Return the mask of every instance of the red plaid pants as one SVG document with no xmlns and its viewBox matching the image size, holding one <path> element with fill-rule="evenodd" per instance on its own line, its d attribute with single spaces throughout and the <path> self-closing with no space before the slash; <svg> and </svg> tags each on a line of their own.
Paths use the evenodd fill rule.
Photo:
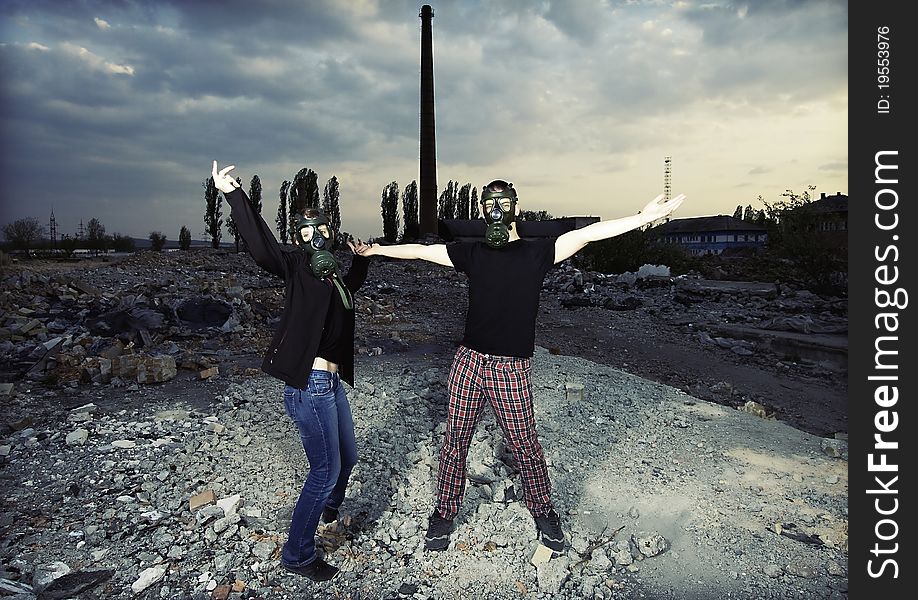
<svg viewBox="0 0 918 600">
<path fill-rule="evenodd" d="M 458 513 L 466 487 L 466 460 L 474 431 L 481 419 L 486 399 L 490 402 L 509 448 L 520 470 L 523 484 L 525 505 L 534 516 L 542 516 L 551 511 L 550 486 L 546 462 L 536 432 L 531 387 L 531 359 L 486 355 L 460 345 L 453 361 L 448 382 L 449 397 L 446 434 L 440 454 L 437 491 L 439 512 L 444 518 L 451 519 Z"/>
</svg>

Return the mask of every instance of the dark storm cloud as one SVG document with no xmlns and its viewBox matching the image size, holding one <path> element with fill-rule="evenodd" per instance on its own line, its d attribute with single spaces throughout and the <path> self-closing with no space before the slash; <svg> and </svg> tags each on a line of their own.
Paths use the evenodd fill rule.
<svg viewBox="0 0 918 600">
<path fill-rule="evenodd" d="M 417 157 L 419 8 L 422 2 L 390 0 L 355 3 L 325 2 L 0 2 L 0 144 L 0 175 L 7 184 L 0 220 L 43 215 L 52 204 L 57 217 L 73 223 L 105 213 L 108 229 L 143 235 L 152 227 L 170 231 L 185 223 L 199 235 L 201 182 L 214 158 L 234 161 L 245 176 L 277 164 L 273 176 L 264 176 L 265 198 L 275 198 L 281 177 L 291 178 L 301 165 L 346 165 L 355 173 L 371 172 L 376 164 L 404 164 L 411 174 Z M 434 48 L 439 162 L 480 168 L 512 156 L 585 154 L 603 173 L 622 169 L 627 154 L 683 134 L 659 124 L 672 114 L 724 110 L 727 114 L 785 115 L 801 102 L 833 96 L 846 85 L 846 5 L 807 2 L 689 5 L 675 8 L 654 3 L 628 3 L 504 0 L 453 2 L 434 7 Z M 360 181 L 361 192 L 388 182 Z M 832 154 L 818 163 L 841 162 Z"/>
</svg>

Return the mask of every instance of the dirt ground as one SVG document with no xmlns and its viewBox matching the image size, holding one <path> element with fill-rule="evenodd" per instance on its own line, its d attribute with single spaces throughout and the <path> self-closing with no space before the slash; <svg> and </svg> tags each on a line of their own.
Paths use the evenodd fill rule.
<svg viewBox="0 0 918 600">
<path fill-rule="evenodd" d="M 613 597 L 684 598 L 738 597 L 743 598 L 842 597 L 847 589 L 847 462 L 827 455 L 819 443 L 847 430 L 846 373 L 794 365 L 766 351 L 743 356 L 699 340 L 698 329 L 675 303 L 647 303 L 630 311 L 563 306 L 561 295 L 549 285 L 543 292 L 537 324 L 534 386 L 540 435 L 548 456 L 558 503 L 570 532 L 573 551 L 559 570 L 572 576 L 561 597 L 596 597 L 599 578 L 583 568 L 590 543 L 623 526 L 622 537 L 641 531 L 659 531 L 672 549 L 604 581 Z M 445 410 L 442 383 L 463 330 L 468 298 L 464 277 L 451 269 L 421 263 L 375 259 L 357 301 L 357 387 L 348 391 L 359 420 L 361 448 L 378 448 L 401 430 L 396 447 L 415 450 L 392 457 L 368 451 L 351 510 L 366 516 L 334 558 L 349 573 L 377 592 L 433 571 L 470 574 L 463 591 L 487 584 L 488 598 L 518 597 L 518 583 L 541 591 L 551 578 L 528 564 L 532 541 L 518 519 L 495 516 L 498 509 L 481 498 L 468 498 L 455 544 L 469 549 L 431 557 L 413 547 L 421 537 L 440 440 L 436 435 Z M 175 338 L 184 351 L 212 359 L 221 376 L 201 381 L 196 370 L 180 368 L 174 380 L 133 390 L 106 384 L 52 390 L 22 380 L 6 421 L 28 419 L 38 428 L 60 419 L 60 412 L 91 402 L 99 406 L 100 437 L 113 426 L 128 428 L 146 412 L 177 407 L 221 415 L 220 397 L 234 389 L 247 398 L 278 398 L 278 382 L 257 370 L 270 335 L 269 319 L 280 313 L 282 282 L 263 276 L 248 256 L 222 253 L 195 264 L 177 255 L 67 264 L 38 262 L 21 266 L 48 274 L 69 271 L 110 293 L 180 294 L 223 293 L 225 287 L 243 285 L 252 312 L 241 331 Z M 225 464 L 240 456 L 259 465 L 287 464 L 288 476 L 278 476 L 267 486 L 253 484 L 243 471 L 225 470 L 225 488 L 243 493 L 257 507 L 265 491 L 290 487 L 302 460 L 293 437 L 285 444 L 262 443 L 195 458 L 192 464 Z M 258 402 L 257 418 L 244 424 L 254 440 L 269 439 L 282 415 L 275 402 Z M 44 453 L 25 448 L 16 478 L 61 464 L 56 440 Z M 403 556 L 390 556 L 376 544 L 393 529 L 406 528 Z M 499 432 L 487 419 L 473 452 L 489 458 Z M 210 476 L 206 472 L 169 485 L 166 496 L 177 496 Z M 583 382 L 586 402 L 568 402 L 563 392 L 567 381 Z M 496 553 L 478 538 L 482 532 L 515 541 Z M 735 409 L 752 400 L 767 408 L 769 420 Z M 189 556 L 180 568 L 210 570 L 204 557 Z M 368 560 L 383 560 L 375 572 L 347 557 L 356 552 Z M 384 508 L 394 495 L 405 498 L 397 518 Z M 133 580 L 135 565 L 123 564 L 119 584 Z M 342 593 L 356 586 L 349 578 L 340 583 Z M 446 579 L 440 597 L 454 597 Z M 176 581 L 188 576 L 176 566 Z M 18 445 L 10 455 L 20 461 Z"/>
<path fill-rule="evenodd" d="M 847 371 L 790 369 L 770 353 L 742 356 L 697 341 L 697 328 L 674 312 L 662 316 L 642 308 L 628 311 L 562 306 L 558 294 L 545 289 L 542 294 L 536 329 L 536 344 L 556 354 L 585 358 L 641 377 L 676 387 L 694 396 L 737 408 L 750 399 L 764 406 L 774 418 L 813 435 L 828 437 L 848 431 Z M 418 262 L 375 259 L 361 293 L 369 297 L 374 307 L 382 306 L 389 314 L 380 319 L 379 311 L 358 306 L 357 335 L 358 352 L 378 348 L 383 352 L 449 360 L 462 336 L 467 303 L 464 276 L 449 268 Z M 247 342 L 220 357 L 224 364 L 241 368 L 257 368 L 270 332 L 257 327 Z M 86 269 L 106 268 L 116 272 L 123 257 L 108 260 L 65 263 L 53 261 L 29 261 L 19 266 L 41 273 L 71 273 L 76 276 Z M 283 289 L 278 280 L 276 285 L 253 290 L 254 297 L 270 310 L 280 311 Z M 222 254 L 228 275 L 233 269 L 233 263 L 242 262 L 248 272 L 261 272 L 247 255 Z M 216 350 L 222 347 L 219 340 L 211 341 Z"/>
<path fill-rule="evenodd" d="M 681 389 L 698 397 L 732 406 L 740 406 L 748 399 L 758 402 L 774 413 L 776 418 L 796 428 L 818 436 L 830 437 L 835 433 L 848 431 L 847 412 L 847 375 L 841 372 L 825 373 L 820 376 L 790 372 L 767 358 L 740 357 L 721 349 L 700 344 L 689 325 L 675 325 L 636 310 L 625 314 L 609 310 L 563 309 L 550 299 L 543 304 L 536 342 L 548 348 L 557 348 L 562 354 L 578 356 Z M 697 389 L 698 384 L 709 387 L 721 382 L 730 383 L 733 391 L 727 397 Z"/>
<path fill-rule="evenodd" d="M 562 306 L 557 293 L 543 290 L 536 328 L 536 343 L 553 353 L 584 358 L 648 379 L 679 388 L 696 397 L 735 407 L 751 400 L 763 405 L 775 418 L 803 431 L 823 437 L 847 432 L 847 373 L 842 371 L 789 369 L 773 355 L 739 356 L 723 349 L 699 343 L 695 328 L 676 313 L 660 316 L 644 309 L 618 311 L 593 307 L 568 308 Z M 462 338 L 467 301 L 465 288 L 456 289 L 457 278 L 464 286 L 464 277 L 449 268 L 380 260 L 373 264 L 364 293 L 379 301 L 391 303 L 395 318 L 392 324 L 377 323 L 372 319 L 358 320 L 358 338 L 387 352 L 451 351 Z M 728 392 L 717 392 L 718 386 Z"/>
</svg>

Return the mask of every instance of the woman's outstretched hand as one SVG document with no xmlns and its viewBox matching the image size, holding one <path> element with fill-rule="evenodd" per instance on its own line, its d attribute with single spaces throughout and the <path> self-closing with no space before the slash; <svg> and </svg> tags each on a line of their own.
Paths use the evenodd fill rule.
<svg viewBox="0 0 918 600">
<path fill-rule="evenodd" d="M 229 193 L 240 187 L 237 181 L 227 173 L 236 167 L 232 165 L 223 168 L 222 170 L 218 171 L 217 161 L 214 159 L 212 174 L 216 188 L 225 193 Z"/>
</svg>

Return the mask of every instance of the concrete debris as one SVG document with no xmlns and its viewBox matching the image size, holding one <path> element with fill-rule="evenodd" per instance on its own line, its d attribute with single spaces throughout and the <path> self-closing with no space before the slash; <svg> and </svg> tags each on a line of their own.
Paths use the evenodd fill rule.
<svg viewBox="0 0 918 600">
<path fill-rule="evenodd" d="M 66 564 L 60 561 L 54 561 L 56 562 L 41 564 L 37 566 L 34 571 L 31 584 L 34 591 L 39 594 L 42 592 L 56 580 L 66 575 L 71 572 L 71 568 Z"/>
<path fill-rule="evenodd" d="M 199 494 L 192 496 L 189 502 L 189 510 L 192 512 L 199 508 L 216 503 L 216 498 L 213 490 L 206 490 Z"/>
<path fill-rule="evenodd" d="M 539 545 L 516 460 L 490 408 L 483 412 L 469 451 L 467 492 L 447 551 L 425 554 L 422 539 L 435 494 L 440 449 L 446 428 L 446 381 L 466 304 L 462 276 L 438 266 L 379 260 L 357 304 L 357 388 L 347 387 L 360 452 L 338 520 L 318 531 L 318 545 L 342 573 L 323 587 L 322 597 L 495 599 L 527 597 L 546 599 L 641 597 L 662 590 L 676 598 L 721 594 L 739 598 L 782 598 L 791 584 L 799 597 L 823 597 L 846 592 L 847 536 L 847 472 L 839 461 L 845 440 L 816 436 L 733 409 L 750 400 L 742 379 L 719 373 L 693 378 L 697 392 L 720 402 L 712 403 L 672 387 L 538 345 L 532 364 L 535 418 L 569 549 L 556 556 Z M 283 287 L 242 255 L 200 252 L 179 260 L 175 254 L 145 253 L 73 277 L 52 270 L 22 269 L 1 275 L 0 372 L 11 385 L 0 422 L 0 464 L 6 484 L 0 508 L 0 593 L 36 598 L 39 583 L 57 597 L 249 598 L 301 597 L 318 589 L 278 565 L 293 506 L 310 467 L 281 401 L 283 384 L 256 369 L 280 314 Z M 715 321 L 753 327 L 776 316 L 809 315 L 828 325 L 845 312 L 839 302 L 780 286 L 775 297 L 723 286 L 682 287 L 678 277 L 647 268 L 631 281 L 561 264 L 546 277 L 544 312 L 569 320 L 568 330 L 580 331 L 561 297 L 588 302 L 592 322 L 602 329 L 650 315 L 664 336 L 678 326 L 697 350 L 739 361 L 784 361 L 792 372 L 819 373 L 800 356 L 716 330 Z M 751 358 L 730 354 L 714 337 L 756 344 Z M 596 349 L 627 355 L 642 339 Z M 766 533 L 777 522 L 783 535 Z"/>
<path fill-rule="evenodd" d="M 159 567 L 151 567 L 143 570 L 135 582 L 131 584 L 131 589 L 135 594 L 139 594 L 163 578 L 166 572 L 166 567 L 161 566 Z"/>
<path fill-rule="evenodd" d="M 848 459 L 848 444 L 846 439 L 838 439 L 824 438 L 820 440 L 820 445 L 823 452 L 830 457 L 846 460 Z"/>
</svg>

